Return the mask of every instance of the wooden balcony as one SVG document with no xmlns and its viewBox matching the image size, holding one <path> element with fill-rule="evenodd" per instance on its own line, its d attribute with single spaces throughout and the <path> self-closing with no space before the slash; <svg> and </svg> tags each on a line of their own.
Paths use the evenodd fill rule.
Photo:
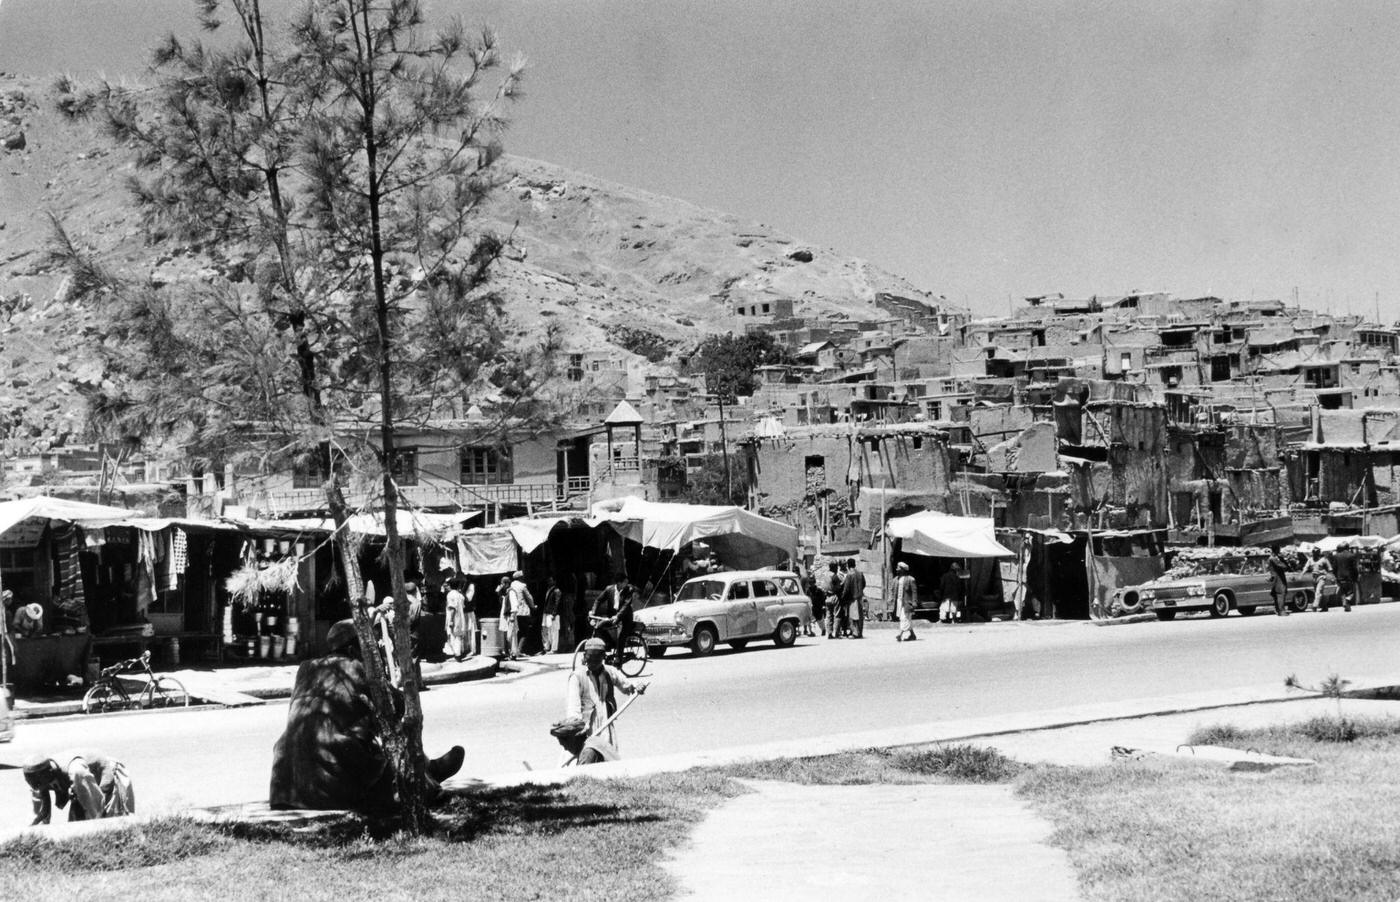
<svg viewBox="0 0 1400 902">
<path fill-rule="evenodd" d="M 592 483 L 587 477 L 569 478 L 568 483 L 523 483 L 468 485 L 421 485 L 401 487 L 403 499 L 408 505 L 419 508 L 467 510 L 493 508 L 498 505 L 518 506 L 533 509 L 548 509 L 558 507 L 569 497 L 587 493 Z M 252 494 L 242 501 L 253 507 L 260 508 L 268 517 L 277 517 L 312 511 L 326 511 L 325 494 L 319 487 Z M 346 491 L 346 501 L 352 509 L 371 509 L 381 507 L 381 493 Z"/>
</svg>

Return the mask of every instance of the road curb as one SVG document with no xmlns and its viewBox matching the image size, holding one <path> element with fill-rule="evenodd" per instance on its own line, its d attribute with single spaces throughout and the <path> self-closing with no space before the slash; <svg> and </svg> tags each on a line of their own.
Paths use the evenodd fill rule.
<svg viewBox="0 0 1400 902">
<path fill-rule="evenodd" d="M 1158 619 L 1155 614 L 1149 613 L 1140 613 L 1105 619 L 1089 621 L 1095 626 L 1102 627 L 1136 623 L 1153 622 Z"/>
<path fill-rule="evenodd" d="M 219 703 L 218 696 L 233 698 L 240 696 L 251 698 L 259 702 L 290 698 L 292 684 L 238 687 L 235 681 L 214 685 L 202 686 L 197 683 L 187 686 L 190 696 L 197 699 L 212 701 L 219 707 L 233 707 L 237 705 Z M 422 675 L 425 686 L 445 685 L 491 678 L 503 669 L 495 658 L 478 657 L 458 665 L 449 670 L 428 671 Z M 14 711 L 15 720 L 32 720 L 83 714 L 81 700 L 44 703 L 21 703 Z M 117 714 L 150 713 L 136 710 L 108 713 Z M 249 705 L 257 702 L 240 701 L 238 705 Z M 209 706 L 191 704 L 191 708 Z"/>
</svg>

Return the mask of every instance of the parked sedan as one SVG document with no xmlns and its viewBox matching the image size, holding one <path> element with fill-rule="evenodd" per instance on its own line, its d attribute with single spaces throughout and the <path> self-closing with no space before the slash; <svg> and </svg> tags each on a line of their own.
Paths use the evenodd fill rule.
<svg viewBox="0 0 1400 902">
<path fill-rule="evenodd" d="M 687 645 L 698 655 L 710 655 L 718 643 L 725 642 L 737 649 L 745 647 L 749 641 L 770 639 L 779 647 L 792 645 L 800 631 L 811 624 L 810 600 L 802 590 L 798 577 L 791 572 L 771 570 L 722 572 L 693 578 L 681 587 L 673 603 L 643 609 L 635 614 L 635 619 L 653 656 L 661 655 L 667 647 Z"/>
<path fill-rule="evenodd" d="M 1162 620 L 1172 620 L 1179 611 L 1208 611 L 1212 617 L 1224 617 L 1233 608 L 1243 615 L 1251 614 L 1261 607 L 1272 609 L 1273 602 L 1270 592 L 1270 578 L 1267 573 L 1249 572 L 1245 573 L 1202 573 L 1191 576 L 1172 578 L 1164 577 L 1141 585 L 1116 590 L 1115 598 L 1125 610 L 1149 610 Z M 1314 584 L 1311 578 L 1300 573 L 1289 573 L 1287 603 L 1292 612 L 1302 612 L 1313 602 Z"/>
</svg>

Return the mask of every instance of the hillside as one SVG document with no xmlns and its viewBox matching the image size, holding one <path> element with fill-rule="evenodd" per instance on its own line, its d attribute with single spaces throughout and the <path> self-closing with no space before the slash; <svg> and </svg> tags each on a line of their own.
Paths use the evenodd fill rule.
<svg viewBox="0 0 1400 902">
<path fill-rule="evenodd" d="M 733 330 L 732 301 L 752 297 L 792 297 L 799 316 L 857 319 L 877 315 L 872 301 L 877 292 L 924 296 L 905 280 L 830 249 L 815 247 L 763 226 L 677 200 L 606 182 L 543 162 L 511 157 L 504 162 L 512 178 L 490 204 L 488 227 L 514 234 L 515 250 L 496 272 L 518 333 L 528 337 L 551 318 L 565 325 L 567 349 L 606 348 L 613 329 L 623 325 L 656 333 L 677 349 L 688 348 L 706 334 Z M 146 245 L 122 183 L 131 169 L 125 154 L 88 126 L 58 114 L 52 87 L 0 75 L 0 186 L 0 411 L 10 452 L 46 446 L 81 431 L 78 384 L 101 376 L 85 365 L 80 341 L 83 312 L 66 302 L 62 275 L 44 266 L 50 215 L 60 218 L 76 241 L 96 249 L 113 268 L 139 272 L 198 272 L 205 263 L 184 248 Z"/>
</svg>

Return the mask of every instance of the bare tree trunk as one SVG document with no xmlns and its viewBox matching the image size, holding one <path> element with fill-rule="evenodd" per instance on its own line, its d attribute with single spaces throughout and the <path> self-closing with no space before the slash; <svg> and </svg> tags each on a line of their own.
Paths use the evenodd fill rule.
<svg viewBox="0 0 1400 902">
<path fill-rule="evenodd" d="M 386 750 L 394 764 L 398 788 L 398 801 L 404 829 L 412 833 L 425 833 L 432 827 L 425 801 L 426 763 L 421 739 L 422 717 L 417 671 L 410 640 L 408 600 L 404 588 L 405 554 L 397 527 L 398 489 L 392 474 L 395 457 L 395 408 L 392 381 L 392 338 L 381 219 L 383 199 L 378 166 L 379 137 L 376 128 L 376 117 L 381 111 L 374 67 L 363 65 L 360 70 L 361 146 L 365 153 L 368 188 L 366 204 L 370 219 L 370 258 L 378 339 L 382 483 L 388 564 L 394 600 L 392 634 L 403 696 L 403 714 L 396 731 L 384 737 Z M 373 53 L 369 2 L 358 5 L 358 24 L 355 28 L 358 55 L 363 62 Z"/>
</svg>

